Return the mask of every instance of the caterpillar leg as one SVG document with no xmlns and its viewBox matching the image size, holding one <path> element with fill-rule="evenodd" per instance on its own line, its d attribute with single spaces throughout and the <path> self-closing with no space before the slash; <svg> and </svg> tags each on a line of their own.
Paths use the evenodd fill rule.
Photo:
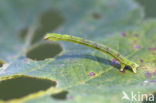
<svg viewBox="0 0 156 103">
<path fill-rule="evenodd" d="M 125 65 L 126 64 L 121 64 L 120 72 L 121 70 L 121 72 L 124 71 Z"/>
<path fill-rule="evenodd" d="M 134 64 L 133 63 L 131 67 L 133 71 L 135 74 L 136 72 L 139 67 L 139 65 L 135 63 Z"/>
</svg>

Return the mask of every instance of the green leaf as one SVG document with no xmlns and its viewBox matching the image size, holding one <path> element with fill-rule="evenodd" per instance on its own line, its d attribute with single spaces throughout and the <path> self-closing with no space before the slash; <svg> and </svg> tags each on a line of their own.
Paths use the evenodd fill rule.
<svg viewBox="0 0 156 103">
<path fill-rule="evenodd" d="M 47 1 L 40 0 L 36 1 L 26 0 L 18 1 L 20 0 L 6 0 L 0 2 L 0 65 L 3 65 L 0 69 L 0 75 L 1 79 L 0 86 L 4 93 L 14 93 L 14 97 L 6 97 L 0 96 L 1 101 L 33 103 L 48 103 L 53 102 L 57 103 L 62 102 L 69 103 L 73 102 L 92 103 L 98 102 L 99 103 L 132 103 L 128 100 L 122 100 L 123 91 L 127 93 L 130 97 L 132 91 L 135 93 L 141 92 L 142 93 L 151 93 L 155 92 L 156 53 L 155 49 L 156 41 L 155 43 L 156 38 L 155 34 L 156 22 L 155 20 L 143 20 L 143 15 L 142 8 L 132 0 L 88 0 L 45 0 Z M 124 74 L 119 71 L 121 65 L 112 63 L 113 58 L 93 49 L 81 45 L 64 42 L 46 42 L 41 39 L 48 32 L 56 32 L 64 34 L 69 34 L 85 38 L 108 46 L 118 51 L 123 55 L 141 66 L 135 75 L 131 70 L 126 70 Z M 25 83 L 26 86 L 21 85 Z"/>
</svg>

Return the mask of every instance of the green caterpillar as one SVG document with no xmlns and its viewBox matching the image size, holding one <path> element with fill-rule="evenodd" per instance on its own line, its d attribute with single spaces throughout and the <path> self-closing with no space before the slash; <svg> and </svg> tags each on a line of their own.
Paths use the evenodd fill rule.
<svg viewBox="0 0 156 103">
<path fill-rule="evenodd" d="M 116 51 L 104 45 L 96 43 L 92 41 L 91 41 L 81 38 L 70 35 L 65 35 L 54 33 L 50 33 L 48 34 L 43 38 L 46 40 L 55 41 L 59 40 L 73 42 L 79 44 L 80 44 L 96 49 L 105 53 L 113 57 L 120 62 L 121 67 L 120 71 L 123 71 L 125 67 L 126 66 L 130 66 L 135 74 L 136 72 L 136 71 L 139 66 L 139 65 L 129 60 Z"/>
</svg>

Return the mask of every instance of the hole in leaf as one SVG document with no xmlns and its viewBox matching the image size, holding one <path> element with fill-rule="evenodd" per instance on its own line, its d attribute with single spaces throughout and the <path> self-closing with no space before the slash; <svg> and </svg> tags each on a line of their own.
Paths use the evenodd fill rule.
<svg viewBox="0 0 156 103">
<path fill-rule="evenodd" d="M 38 92 L 42 90 L 46 90 L 52 86 L 56 86 L 56 82 L 50 80 L 31 77 L 25 76 L 16 76 L 18 75 L 14 76 L 14 77 L 10 79 L 2 80 L 0 83 L 0 99 L 4 100 L 8 100 L 18 98 L 20 98 L 24 96 L 28 95 L 32 93 Z"/>
<path fill-rule="evenodd" d="M 0 67 L 1 67 L 6 63 L 4 61 L 0 59 Z"/>
<path fill-rule="evenodd" d="M 27 57 L 33 60 L 43 60 L 48 58 L 52 58 L 56 56 L 61 53 L 62 49 L 63 50 L 62 46 L 58 43 L 52 42 L 54 43 L 45 43 L 37 45 L 35 45 L 35 46 L 30 48 L 27 53 L 27 55 L 26 53 Z"/>
<path fill-rule="evenodd" d="M 59 100 L 63 100 L 67 99 L 67 96 L 68 92 L 66 91 L 65 91 L 55 94 L 52 95 L 52 98 Z"/>
<path fill-rule="evenodd" d="M 28 28 L 24 28 L 20 30 L 19 33 L 19 38 L 22 40 L 24 40 L 28 32 Z"/>
<path fill-rule="evenodd" d="M 32 44 L 36 43 L 37 42 L 42 39 L 44 35 L 48 32 L 51 32 L 55 30 L 62 24 L 63 24 L 64 20 L 64 18 L 60 15 L 59 11 L 55 10 L 49 10 L 47 11 L 42 14 L 41 15 L 39 19 L 40 25 L 40 27 L 38 27 L 34 34 L 34 36 L 32 40 Z"/>
<path fill-rule="evenodd" d="M 55 10 L 48 10 L 47 12 L 43 13 L 40 17 L 40 22 L 42 29 L 43 27 L 45 31 L 48 31 L 56 29 L 58 26 L 64 22 L 64 18 L 60 15 L 59 11 Z"/>
</svg>

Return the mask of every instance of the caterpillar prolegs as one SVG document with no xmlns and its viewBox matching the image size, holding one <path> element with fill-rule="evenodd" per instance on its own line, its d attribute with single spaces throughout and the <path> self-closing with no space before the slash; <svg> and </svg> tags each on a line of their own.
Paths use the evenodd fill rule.
<svg viewBox="0 0 156 103">
<path fill-rule="evenodd" d="M 115 50 L 112 49 L 102 44 L 101 44 L 88 40 L 78 37 L 70 35 L 64 35 L 56 33 L 48 33 L 50 34 L 45 34 L 47 35 L 43 38 L 46 40 L 55 41 L 61 40 L 64 41 L 73 42 L 75 43 L 84 45 L 89 47 L 92 48 L 96 49 L 111 56 L 120 62 L 121 67 L 120 71 L 123 71 L 126 65 L 127 66 L 131 67 L 131 68 L 134 73 L 136 73 L 136 71 L 139 66 L 138 64 L 134 63 L 134 62 L 129 60 L 123 56 Z"/>
</svg>

